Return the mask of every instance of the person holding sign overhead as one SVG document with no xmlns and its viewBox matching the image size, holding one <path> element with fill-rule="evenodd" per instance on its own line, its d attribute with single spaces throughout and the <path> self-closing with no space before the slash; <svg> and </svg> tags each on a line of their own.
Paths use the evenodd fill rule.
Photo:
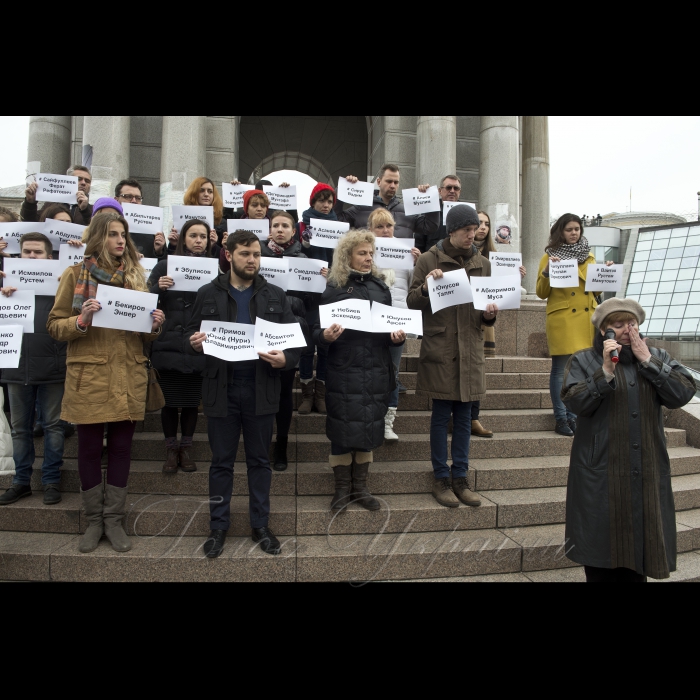
<svg viewBox="0 0 700 700">
<path fill-rule="evenodd" d="M 132 545 L 123 528 L 131 457 L 131 448 L 136 422 L 144 420 L 148 376 L 143 342 L 152 342 L 161 332 L 165 319 L 162 310 L 152 310 L 152 328 L 149 334 L 93 327 L 93 319 L 102 309 L 96 297 L 99 284 L 126 290 L 147 291 L 146 280 L 124 218 L 114 213 L 103 213 L 94 218 L 87 230 L 84 263 L 68 268 L 63 274 L 54 307 L 49 316 L 47 327 L 51 337 L 60 342 L 67 342 L 67 370 L 62 418 L 78 425 L 78 467 L 81 484 L 82 502 L 89 526 L 78 548 L 83 553 L 94 551 L 104 533 L 117 553 L 129 551 Z M 103 490 L 101 459 L 105 423 L 108 429 L 107 447 L 108 455 L 107 480 Z"/>
<path fill-rule="evenodd" d="M 588 265 L 595 264 L 595 258 L 584 235 L 584 228 L 581 218 L 572 214 L 564 214 L 554 225 L 550 233 L 550 238 L 540 263 L 536 291 L 538 297 L 547 301 L 546 333 L 552 362 L 550 378 L 550 392 L 556 424 L 555 433 L 572 438 L 576 431 L 576 416 L 562 403 L 561 394 L 564 371 L 572 354 L 592 346 L 595 330 L 591 320 L 598 305 L 595 293 L 585 290 Z M 555 287 L 550 278 L 550 265 L 564 260 L 575 260 L 577 264 L 577 285 L 564 288 Z"/>
<path fill-rule="evenodd" d="M 474 507 L 481 505 L 479 497 L 471 491 L 468 480 L 472 403 L 483 399 L 486 392 L 483 327 L 495 325 L 498 306 L 490 303 L 484 311 L 476 310 L 472 302 L 454 305 L 432 312 L 428 281 L 442 279 L 445 274 L 464 270 L 468 277 L 491 277 L 490 261 L 482 256 L 473 242 L 480 223 L 476 210 L 467 205 L 458 205 L 449 211 L 446 221 L 448 237 L 419 258 L 407 302 L 409 309 L 423 310 L 424 331 L 419 366 L 417 391 L 433 400 L 431 424 L 431 456 L 434 473 L 433 496 L 441 506 L 456 508 L 461 504 Z M 448 423 L 453 416 L 452 469 L 447 462 Z"/>
<path fill-rule="evenodd" d="M 93 208 L 89 201 L 92 179 L 90 171 L 82 165 L 76 165 L 69 169 L 68 175 L 78 178 L 77 203 L 70 206 L 71 223 L 86 226 L 90 223 L 93 213 Z M 20 215 L 21 220 L 26 222 L 39 221 L 40 214 L 36 197 L 39 184 L 35 181 L 26 188 L 24 201 L 21 208 Z M 44 204 L 45 208 L 50 204 Z"/>
<path fill-rule="evenodd" d="M 0 223 L 18 223 L 18 216 L 12 211 L 5 207 L 0 207 Z M 10 257 L 5 251 L 8 246 L 8 242 L 4 240 L 0 236 L 0 256 L 3 257 Z M 2 261 L 0 260 L 0 266 Z"/>
<path fill-rule="evenodd" d="M 189 336 L 185 333 L 191 319 L 197 292 L 178 292 L 173 280 L 168 274 L 168 259 L 159 262 L 153 270 L 148 282 L 150 292 L 159 295 L 159 307 L 164 313 L 167 319 L 161 334 L 152 347 L 151 361 L 159 376 L 159 381 L 166 403 L 161 412 L 161 419 L 166 445 L 166 461 L 163 466 L 163 474 L 176 474 L 180 468 L 183 472 L 195 472 L 198 466 L 189 456 L 197 423 L 202 391 L 202 373 L 206 366 L 205 358 L 187 352 Z M 210 226 L 204 221 L 190 220 L 183 226 L 174 256 L 197 258 L 210 257 L 212 243 Z M 178 422 L 181 428 L 181 439 L 178 445 Z"/>
</svg>

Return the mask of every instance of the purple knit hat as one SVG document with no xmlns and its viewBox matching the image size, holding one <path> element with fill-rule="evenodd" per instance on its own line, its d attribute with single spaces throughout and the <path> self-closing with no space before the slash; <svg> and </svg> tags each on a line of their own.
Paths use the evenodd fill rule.
<svg viewBox="0 0 700 700">
<path fill-rule="evenodd" d="M 103 209 L 110 208 L 115 209 L 122 217 L 124 214 L 122 207 L 119 202 L 112 198 L 99 198 L 95 203 L 93 207 L 93 216 L 95 216 L 99 211 Z"/>
</svg>

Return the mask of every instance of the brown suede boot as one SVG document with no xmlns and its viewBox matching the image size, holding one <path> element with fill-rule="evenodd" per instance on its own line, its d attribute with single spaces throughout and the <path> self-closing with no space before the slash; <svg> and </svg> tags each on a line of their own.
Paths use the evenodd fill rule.
<svg viewBox="0 0 700 700">
<path fill-rule="evenodd" d="M 346 507 L 349 503 L 352 483 L 352 453 L 342 455 L 331 455 L 329 461 L 334 473 L 335 483 L 335 493 L 331 503 L 331 511 L 339 511 Z"/>
<path fill-rule="evenodd" d="M 177 448 L 171 448 L 167 450 L 167 454 L 166 461 L 163 466 L 163 473 L 168 474 L 176 474 L 178 471 L 179 464 L 178 462 L 179 452 Z"/>
<path fill-rule="evenodd" d="M 458 508 L 460 503 L 452 489 L 449 478 L 443 478 L 441 479 L 436 479 L 433 484 L 432 495 L 439 504 L 445 507 L 452 508 Z"/>
<path fill-rule="evenodd" d="M 322 415 L 327 415 L 326 400 L 326 386 L 325 382 L 321 382 L 316 379 L 315 386 L 314 404 L 317 412 Z"/>
<path fill-rule="evenodd" d="M 478 507 L 482 504 L 480 498 L 472 492 L 469 486 L 467 478 L 453 478 L 452 483 L 452 489 L 455 495 L 464 505 L 472 507 Z"/>
<path fill-rule="evenodd" d="M 371 495 L 367 487 L 367 482 L 370 464 L 373 463 L 373 453 L 356 452 L 354 462 L 353 460 L 352 473 L 353 486 L 352 493 L 352 501 L 357 503 L 364 508 L 370 511 L 377 511 L 381 509 L 381 503 Z"/>
<path fill-rule="evenodd" d="M 302 402 L 297 410 L 300 415 L 309 415 L 313 408 L 315 392 L 315 380 L 312 380 L 307 383 L 301 383 L 302 397 Z"/>
<path fill-rule="evenodd" d="M 180 446 L 179 451 L 179 463 L 181 468 L 183 472 L 188 473 L 192 473 L 197 471 L 197 465 L 195 461 L 190 458 L 188 451 L 189 448 Z"/>
<path fill-rule="evenodd" d="M 493 438 L 493 432 L 488 430 L 484 428 L 478 420 L 472 420 L 471 435 L 484 438 Z"/>
</svg>

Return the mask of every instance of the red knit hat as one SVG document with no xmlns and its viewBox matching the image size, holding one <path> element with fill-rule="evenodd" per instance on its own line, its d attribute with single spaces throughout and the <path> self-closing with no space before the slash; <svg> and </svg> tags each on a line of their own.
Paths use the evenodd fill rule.
<svg viewBox="0 0 700 700">
<path fill-rule="evenodd" d="M 328 189 L 333 195 L 334 201 L 335 203 L 336 195 L 335 190 L 327 184 L 323 183 L 319 183 L 312 191 L 310 199 L 310 205 L 313 206 L 315 197 L 320 193 Z"/>
<path fill-rule="evenodd" d="M 248 212 L 248 207 L 251 199 L 255 196 L 263 196 L 268 202 L 268 208 L 269 206 L 269 199 L 264 191 L 258 190 L 252 190 L 244 193 L 244 212 L 247 216 Z"/>
</svg>

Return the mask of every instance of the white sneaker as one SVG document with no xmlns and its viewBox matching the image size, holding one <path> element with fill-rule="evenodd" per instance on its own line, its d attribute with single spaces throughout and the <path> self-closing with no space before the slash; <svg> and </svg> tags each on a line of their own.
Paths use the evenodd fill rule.
<svg viewBox="0 0 700 700">
<path fill-rule="evenodd" d="M 389 408 L 387 414 L 385 418 L 385 433 L 384 437 L 386 442 L 391 444 L 399 441 L 399 436 L 394 432 L 393 427 L 397 412 L 397 408 Z"/>
</svg>

